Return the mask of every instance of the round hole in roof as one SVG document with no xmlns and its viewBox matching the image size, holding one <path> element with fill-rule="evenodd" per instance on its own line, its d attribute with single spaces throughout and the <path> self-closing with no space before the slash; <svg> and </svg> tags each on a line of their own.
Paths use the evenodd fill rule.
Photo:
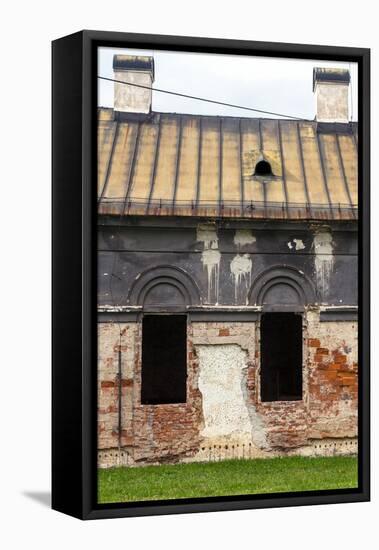
<svg viewBox="0 0 379 550">
<path fill-rule="evenodd" d="M 257 176 L 273 176 L 271 165 L 270 163 L 265 160 L 261 160 L 256 164 L 255 169 L 254 175 Z"/>
</svg>

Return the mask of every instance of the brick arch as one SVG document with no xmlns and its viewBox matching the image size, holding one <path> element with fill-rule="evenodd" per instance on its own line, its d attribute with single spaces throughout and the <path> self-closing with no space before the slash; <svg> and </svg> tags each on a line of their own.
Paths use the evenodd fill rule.
<svg viewBox="0 0 379 550">
<path fill-rule="evenodd" d="M 135 280 L 130 290 L 128 297 L 128 304 L 140 306 L 147 310 L 185 310 L 187 306 L 196 305 L 200 304 L 200 293 L 196 284 L 190 276 L 182 269 L 172 266 L 163 265 L 153 267 L 141 273 Z"/>
<path fill-rule="evenodd" d="M 262 306 L 264 310 L 269 311 L 302 310 L 306 305 L 315 303 L 316 299 L 315 290 L 310 280 L 304 274 L 294 267 L 285 265 L 276 265 L 260 273 L 255 280 L 250 288 L 248 295 L 248 304 L 253 305 Z"/>
</svg>

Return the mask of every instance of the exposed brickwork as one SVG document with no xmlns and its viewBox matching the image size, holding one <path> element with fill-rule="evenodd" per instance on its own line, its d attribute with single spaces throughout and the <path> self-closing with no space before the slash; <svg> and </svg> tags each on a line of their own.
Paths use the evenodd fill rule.
<svg viewBox="0 0 379 550">
<path fill-rule="evenodd" d="M 306 400 L 296 401 L 288 401 L 262 402 L 260 396 L 260 356 L 259 331 L 257 331 L 257 347 L 254 360 L 250 363 L 248 376 L 250 392 L 249 393 L 251 399 L 255 405 L 260 416 L 264 421 L 266 431 L 267 451 L 273 450 L 281 453 L 307 444 L 307 409 Z M 306 388 L 306 362 L 303 362 L 303 388 Z M 319 339 L 313 339 L 312 342 L 315 346 L 320 346 Z M 306 322 L 303 328 L 305 339 L 306 337 Z M 303 355 L 305 354 L 306 347 L 304 344 Z"/>
<path fill-rule="evenodd" d="M 258 323 L 232 323 L 194 322 L 188 326 L 188 357 L 187 404 L 141 405 L 141 325 L 137 323 L 122 324 L 121 359 L 122 431 L 118 431 L 118 405 L 119 383 L 118 375 L 119 325 L 110 323 L 99 324 L 98 442 L 100 464 L 104 466 L 115 464 L 139 464 L 199 460 L 213 460 L 235 456 L 274 456 L 278 454 L 330 454 L 355 452 L 357 431 L 357 322 L 319 322 L 319 311 L 311 310 L 304 316 L 303 379 L 303 399 L 299 401 L 262 403 L 260 399 L 260 360 Z M 199 376 L 205 365 L 200 364 L 199 352 L 204 346 L 231 346 L 243 351 L 244 362 L 241 373 L 243 402 L 237 416 L 247 410 L 251 428 L 250 436 L 240 433 L 237 421 L 235 431 L 226 437 L 205 437 L 204 397 L 199 389 Z"/>
<path fill-rule="evenodd" d="M 309 396 L 309 421 L 308 437 L 313 438 L 338 437 L 352 437 L 357 436 L 357 413 L 358 383 L 357 344 L 358 327 L 356 322 L 336 322 L 318 323 L 318 312 L 308 312 L 308 332 L 317 333 L 322 344 L 322 349 L 326 353 L 320 353 L 320 348 L 314 349 L 310 348 L 308 352 L 309 372 L 308 390 Z"/>
<path fill-rule="evenodd" d="M 122 324 L 122 379 L 121 383 L 122 405 L 122 430 L 120 436 L 118 430 L 118 368 L 119 328 L 117 324 L 105 323 L 99 325 L 99 399 L 98 432 L 98 449 L 118 448 L 119 444 L 127 450 L 133 462 L 174 462 L 181 458 L 188 457 L 196 453 L 199 447 L 199 428 L 201 424 L 201 396 L 197 388 L 197 376 L 198 364 L 196 352 L 192 344 L 192 327 L 188 328 L 187 395 L 187 403 L 181 404 L 149 405 L 141 405 L 141 325 L 136 323 Z"/>
<path fill-rule="evenodd" d="M 192 329 L 189 325 L 188 330 L 187 355 L 187 404 L 140 405 L 141 371 L 141 363 L 139 354 L 135 366 L 135 385 L 133 426 L 134 440 L 134 460 L 148 462 L 174 462 L 182 458 L 194 455 L 199 447 L 199 427 L 201 423 L 201 397 L 197 388 L 197 379 L 198 363 L 195 351 L 192 344 Z M 137 341 L 139 349 L 141 343 L 140 326 Z"/>
</svg>

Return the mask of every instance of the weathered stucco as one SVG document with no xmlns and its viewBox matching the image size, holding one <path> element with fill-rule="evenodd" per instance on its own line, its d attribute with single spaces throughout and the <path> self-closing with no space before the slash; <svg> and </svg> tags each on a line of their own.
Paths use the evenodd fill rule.
<svg viewBox="0 0 379 550">
<path fill-rule="evenodd" d="M 203 250 L 201 256 L 201 260 L 204 268 L 207 272 L 207 303 L 215 302 L 217 305 L 219 296 L 219 271 L 221 258 L 221 254 L 218 248 L 218 237 L 215 225 L 211 224 L 208 225 L 202 224 L 197 227 L 197 236 L 196 234 L 197 241 L 203 244 Z"/>
<path fill-rule="evenodd" d="M 302 401 L 260 402 L 259 322 L 193 322 L 188 324 L 187 372 L 187 402 L 183 404 L 159 405 L 140 405 L 141 375 L 141 323 L 99 323 L 99 401 L 98 430 L 99 466 L 104 467 L 119 464 L 137 465 L 166 462 L 216 460 L 227 458 L 267 457 L 290 454 L 315 455 L 351 454 L 357 451 L 357 323 L 350 321 L 320 322 L 320 309 L 308 308 L 304 317 L 304 338 L 303 397 Z M 119 330 L 121 326 L 121 357 L 122 431 L 118 434 L 118 351 L 120 343 Z"/>
<path fill-rule="evenodd" d="M 316 97 L 317 120 L 321 122 L 332 122 L 347 123 L 349 119 L 349 87 L 348 83 L 340 83 L 318 82 L 315 89 Z"/>
<path fill-rule="evenodd" d="M 246 245 L 251 245 L 255 243 L 256 242 L 256 238 L 253 234 L 251 230 L 247 229 L 238 229 L 235 231 L 234 240 L 234 244 L 238 247 L 240 248 Z"/>
<path fill-rule="evenodd" d="M 305 246 L 302 240 L 303 239 L 298 239 L 294 238 L 293 240 L 288 242 L 288 245 L 289 249 L 293 249 L 293 247 L 296 251 L 299 250 L 304 250 L 305 248 Z"/>
<path fill-rule="evenodd" d="M 172 266 L 185 272 L 198 288 L 199 300 L 191 305 L 215 304 L 227 306 L 233 305 L 246 306 L 250 289 L 264 272 L 284 266 L 296 271 L 308 281 L 316 294 L 309 303 L 321 303 L 331 305 L 357 305 L 357 242 L 356 225 L 332 227 L 323 223 L 302 225 L 296 224 L 257 226 L 250 230 L 246 228 L 246 223 L 236 223 L 229 227 L 222 223 L 182 223 L 156 228 L 148 224 L 108 227 L 104 226 L 99 236 L 99 305 L 125 305 L 137 306 L 130 291 L 137 279 L 150 271 L 152 277 L 156 268 Z"/>
<path fill-rule="evenodd" d="M 239 294 L 242 292 L 246 298 L 248 290 L 251 285 L 252 260 L 250 254 L 242 254 L 244 255 L 237 254 L 232 260 L 230 266 L 231 274 L 233 279 L 235 296 L 235 303 L 239 303 Z"/>
<path fill-rule="evenodd" d="M 136 87 L 139 85 L 151 88 L 152 84 L 152 72 L 135 71 L 129 70 L 127 71 L 115 71 L 115 80 L 119 81 L 114 83 L 114 103 L 116 112 L 135 113 L 149 113 L 151 109 L 152 95 L 151 89 L 142 88 Z M 121 82 L 126 82 L 132 84 L 136 84 L 136 86 L 119 83 Z"/>
<path fill-rule="evenodd" d="M 103 312 L 99 325 L 99 406 L 98 429 L 99 465 L 126 464 L 131 465 L 212 460 L 239 457 L 352 453 L 356 451 L 358 375 L 357 341 L 358 331 L 356 316 L 357 292 L 357 242 L 356 225 L 304 224 L 264 224 L 186 221 L 165 224 L 159 220 L 159 231 L 154 223 L 142 223 L 136 227 L 127 221 L 125 226 L 103 227 L 99 234 L 99 310 Z M 150 308 L 156 311 L 175 311 L 188 316 L 187 345 L 187 399 L 185 403 L 141 406 L 141 318 Z M 300 401 L 262 402 L 260 396 L 260 315 L 267 307 L 298 311 L 303 313 L 303 395 Z M 121 430 L 119 430 L 119 394 L 121 390 Z M 119 381 L 119 352 L 121 342 L 121 377 Z"/>
<path fill-rule="evenodd" d="M 323 229 L 315 232 L 313 241 L 314 253 L 314 260 L 316 280 L 318 290 L 321 296 L 328 297 L 330 280 L 332 273 L 334 263 L 333 250 L 333 241 L 331 231 Z"/>
<path fill-rule="evenodd" d="M 246 359 L 246 351 L 242 350 L 240 346 L 231 344 L 232 345 L 219 345 L 197 346 L 197 352 L 199 356 L 199 389 L 202 395 L 202 405 L 204 421 L 204 426 L 200 433 L 201 437 L 211 441 L 215 438 L 223 437 L 228 438 L 238 434 L 239 437 L 250 436 L 251 430 L 247 406 L 242 390 L 243 370 L 247 368 Z"/>
</svg>

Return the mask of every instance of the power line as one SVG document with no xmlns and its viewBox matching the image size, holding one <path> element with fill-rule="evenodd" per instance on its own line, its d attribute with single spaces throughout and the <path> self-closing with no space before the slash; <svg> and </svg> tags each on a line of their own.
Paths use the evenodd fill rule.
<svg viewBox="0 0 379 550">
<path fill-rule="evenodd" d="M 153 91 L 195 100 L 229 107 L 240 109 L 263 114 L 266 114 L 283 117 L 301 121 L 310 121 L 310 120 L 295 116 L 260 109 L 243 106 L 219 101 L 206 98 L 199 97 L 171 91 L 133 83 L 122 81 L 101 76 L 98 75 L 97 78 L 107 81 L 113 82 L 136 87 L 146 89 Z"/>
</svg>

